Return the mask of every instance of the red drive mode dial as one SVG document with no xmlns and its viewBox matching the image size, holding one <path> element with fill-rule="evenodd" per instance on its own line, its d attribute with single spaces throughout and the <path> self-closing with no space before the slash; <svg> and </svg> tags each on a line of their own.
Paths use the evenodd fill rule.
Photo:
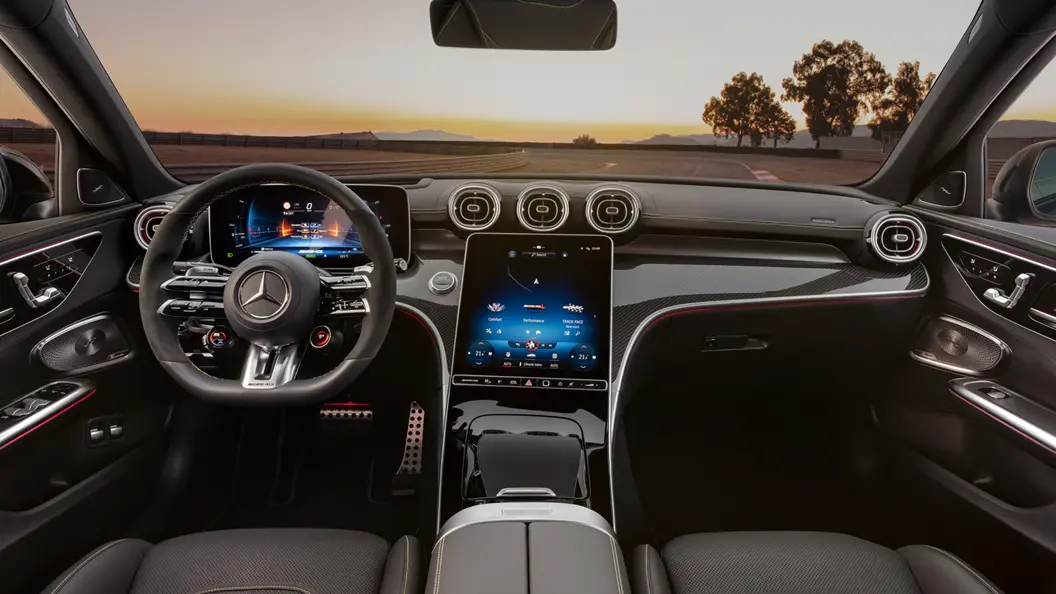
<svg viewBox="0 0 1056 594">
<path fill-rule="evenodd" d="M 331 342 L 332 336 L 331 330 L 326 326 L 318 326 L 313 330 L 310 341 L 313 348 L 321 349 L 327 346 Z"/>
<path fill-rule="evenodd" d="M 214 348 L 223 348 L 227 346 L 231 343 L 231 332 L 227 329 L 220 326 L 216 326 L 211 329 L 207 335 L 207 340 L 210 346 Z"/>
</svg>

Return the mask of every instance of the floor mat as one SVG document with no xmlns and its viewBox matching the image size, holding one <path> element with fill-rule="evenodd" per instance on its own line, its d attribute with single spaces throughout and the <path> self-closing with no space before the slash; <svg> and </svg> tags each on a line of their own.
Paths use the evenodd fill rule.
<svg viewBox="0 0 1056 594">
<path fill-rule="evenodd" d="M 320 421 L 311 411 L 306 415 L 291 411 L 270 415 L 258 414 L 248 415 L 239 449 L 237 469 L 231 500 L 215 528 L 288 527 L 317 527 L 368 531 L 393 541 L 401 536 L 415 533 L 418 526 L 418 503 L 414 496 L 380 498 L 371 494 L 372 480 L 391 480 L 397 468 L 388 462 L 380 463 L 394 468 L 378 468 L 368 422 Z M 375 488 L 374 493 L 385 493 L 389 489 Z"/>
<path fill-rule="evenodd" d="M 881 493 L 848 479 L 848 468 L 853 465 L 844 418 L 825 408 L 826 404 L 789 396 L 727 394 L 710 398 L 671 394 L 632 403 L 625 418 L 635 480 L 655 542 L 661 544 L 681 534 L 738 530 L 812 530 L 850 533 L 884 542 L 894 537 L 882 533 L 890 515 Z"/>
</svg>

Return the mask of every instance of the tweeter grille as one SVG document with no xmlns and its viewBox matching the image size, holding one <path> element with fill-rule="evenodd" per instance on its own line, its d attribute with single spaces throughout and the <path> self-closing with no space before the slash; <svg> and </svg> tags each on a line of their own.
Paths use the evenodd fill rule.
<svg viewBox="0 0 1056 594">
<path fill-rule="evenodd" d="M 966 322 L 947 316 L 942 316 L 929 321 L 918 336 L 910 356 L 923 364 L 960 374 L 980 377 L 992 374 L 1010 353 L 1009 348 L 998 338 Z"/>
<path fill-rule="evenodd" d="M 33 348 L 32 357 L 37 360 L 50 371 L 66 375 L 88 373 L 125 360 L 133 355 L 131 344 L 120 325 L 108 313 L 86 319 L 66 327 L 43 340 Z"/>
</svg>

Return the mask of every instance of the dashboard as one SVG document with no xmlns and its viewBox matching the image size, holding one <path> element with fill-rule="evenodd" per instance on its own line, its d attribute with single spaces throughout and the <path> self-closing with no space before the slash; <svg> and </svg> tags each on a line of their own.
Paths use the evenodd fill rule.
<svg viewBox="0 0 1056 594">
<path fill-rule="evenodd" d="M 928 241 L 923 226 L 911 211 L 851 189 L 759 184 L 702 184 L 572 178 L 540 180 L 507 175 L 481 179 L 392 175 L 349 184 L 379 216 L 398 259 L 397 318 L 415 318 L 414 327 L 426 329 L 442 354 L 445 375 L 454 387 L 500 386 L 524 389 L 612 392 L 619 390 L 625 366 L 645 334 L 658 327 L 687 332 L 680 343 L 671 338 L 657 367 L 687 362 L 709 349 L 767 348 L 773 354 L 781 353 L 782 341 L 800 343 L 771 328 L 753 328 L 748 314 L 737 314 L 738 323 L 721 327 L 660 324 L 677 314 L 808 304 L 833 311 L 847 307 L 885 307 L 885 312 L 801 331 L 818 345 L 829 329 L 845 332 L 870 320 L 889 319 L 887 326 L 870 329 L 873 346 L 900 326 L 892 321 L 919 306 L 931 283 L 920 258 Z M 197 222 L 180 260 L 230 268 L 256 252 L 279 249 L 301 254 L 325 270 L 350 268 L 366 263 L 355 231 L 337 208 L 294 188 L 279 185 L 248 188 L 215 204 L 208 219 Z M 134 223 L 137 242 L 148 245 L 152 227 L 190 187 L 149 201 Z M 346 334 L 354 333 L 354 320 L 340 323 Z M 128 274 L 128 285 L 136 288 L 136 265 Z M 795 350 L 786 353 L 790 359 L 805 355 Z M 335 348 L 336 341 L 312 356 Z"/>
</svg>

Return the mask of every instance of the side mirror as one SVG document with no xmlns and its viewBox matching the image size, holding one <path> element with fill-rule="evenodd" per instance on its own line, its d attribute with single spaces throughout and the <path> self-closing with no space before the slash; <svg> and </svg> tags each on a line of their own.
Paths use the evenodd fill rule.
<svg viewBox="0 0 1056 594">
<path fill-rule="evenodd" d="M 32 161 L 20 152 L 6 147 L 0 147 L 0 222 L 11 222 L 23 220 L 48 218 L 56 214 L 56 206 L 52 184 L 42 170 Z"/>
<path fill-rule="evenodd" d="M 1056 222 L 1056 140 L 1036 143 L 1017 152 L 1003 165 L 995 180 L 991 197 L 987 202 L 986 206 L 988 217 L 998 220 L 1031 224 L 1039 224 L 1039 220 Z"/>
<path fill-rule="evenodd" d="M 617 13 L 614 0 L 541 0 L 536 2 L 523 0 L 433 0 L 430 5 L 430 17 L 434 42 L 443 47 L 499 49 L 576 51 L 606 50 L 615 46 Z"/>
</svg>

